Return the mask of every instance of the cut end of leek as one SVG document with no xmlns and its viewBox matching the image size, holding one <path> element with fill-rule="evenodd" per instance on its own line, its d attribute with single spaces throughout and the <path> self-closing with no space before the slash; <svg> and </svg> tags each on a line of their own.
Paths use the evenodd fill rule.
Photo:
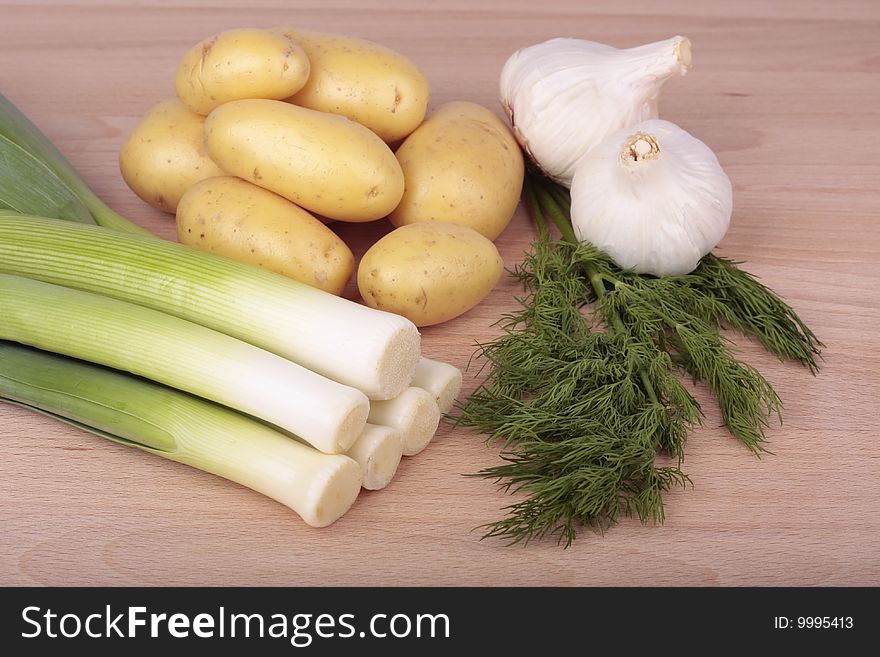
<svg viewBox="0 0 880 657">
<path fill-rule="evenodd" d="M 342 455 L 326 455 L 322 470 L 314 476 L 304 502 L 298 505 L 298 512 L 306 523 L 314 527 L 324 527 L 330 525 L 341 517 L 351 508 L 361 489 L 363 473 L 360 465 L 352 458 Z"/>
<path fill-rule="evenodd" d="M 459 369 L 450 364 L 422 357 L 417 365 L 416 372 L 411 385 L 425 390 L 433 395 L 442 415 L 448 413 L 452 408 L 460 393 L 463 381 L 462 373 Z"/>
<path fill-rule="evenodd" d="M 328 445 L 321 450 L 333 454 L 344 453 L 350 449 L 357 441 L 366 424 L 369 411 L 369 403 L 364 397 L 354 400 L 351 408 L 339 415 L 339 422 L 334 431 L 329 434 L 334 437 L 333 444 Z"/>
<path fill-rule="evenodd" d="M 403 441 L 403 455 L 412 456 L 422 451 L 430 442 L 439 426 L 440 410 L 432 394 L 420 388 L 410 387 L 392 400 L 371 402 L 368 423 L 392 427 L 400 431 Z"/>
<path fill-rule="evenodd" d="M 370 399 L 385 400 L 392 399 L 400 394 L 409 386 L 421 353 L 421 344 L 419 332 L 415 325 L 407 321 L 394 330 L 382 345 L 382 350 L 376 359 L 377 365 L 374 380 L 375 384 L 369 389 L 364 391 Z"/>
<path fill-rule="evenodd" d="M 390 427 L 367 424 L 358 439 L 347 454 L 358 463 L 363 471 L 363 488 L 370 490 L 378 490 L 387 486 L 394 477 L 402 457 L 403 441 L 399 431 Z"/>
</svg>

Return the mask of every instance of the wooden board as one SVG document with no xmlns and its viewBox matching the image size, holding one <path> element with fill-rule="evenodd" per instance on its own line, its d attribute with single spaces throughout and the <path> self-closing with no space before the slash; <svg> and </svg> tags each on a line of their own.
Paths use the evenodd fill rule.
<svg viewBox="0 0 880 657">
<path fill-rule="evenodd" d="M 627 47 L 683 33 L 694 42 L 695 67 L 688 76 L 668 83 L 660 112 L 706 141 L 717 153 L 735 186 L 733 227 L 719 248 L 786 297 L 828 345 L 821 375 L 815 378 L 796 365 L 782 364 L 743 340 L 742 355 L 767 375 L 785 402 L 785 424 L 768 432 L 772 453 L 758 459 L 720 428 L 719 413 L 702 390 L 706 425 L 689 440 L 685 468 L 695 485 L 667 496 L 666 524 L 652 527 L 627 520 L 602 536 L 585 531 L 568 551 L 548 542 L 513 548 L 481 539 L 477 526 L 495 519 L 510 500 L 486 481 L 462 476 L 498 461 L 497 450 L 469 431 L 443 429 L 425 453 L 405 461 L 389 489 L 362 495 L 347 516 L 328 529 L 310 529 L 280 504 L 218 478 L 119 446 L 16 408 L 0 404 L 0 584 L 93 585 L 358 585 L 880 585 L 880 448 L 877 419 L 880 396 L 880 163 L 880 55 L 880 5 L 872 1 L 600 2 L 337 0 L 313 3 L 260 0 L 248 3 L 163 0 L 148 8 L 117 1 L 0 0 L 0 89 L 46 131 L 110 205 L 166 238 L 174 235 L 172 218 L 149 209 L 126 188 L 117 170 L 117 149 L 148 106 L 171 95 L 176 61 L 189 46 L 214 32 L 233 27 L 290 24 L 372 38 L 408 55 L 427 73 L 434 88 L 432 107 L 456 98 L 479 102 L 498 111 L 497 78 L 505 58 L 519 47 L 558 35 L 572 35 Z M 465 367 L 476 342 L 493 337 L 492 323 L 512 306 L 517 286 L 505 280 L 482 305 L 458 320 L 423 331 L 426 354 Z M 508 267 L 518 262 L 534 234 L 522 210 L 498 242 Z M 346 226 L 343 235 L 359 253 L 385 226 Z M 466 391 L 476 385 L 473 369 L 466 376 Z"/>
</svg>

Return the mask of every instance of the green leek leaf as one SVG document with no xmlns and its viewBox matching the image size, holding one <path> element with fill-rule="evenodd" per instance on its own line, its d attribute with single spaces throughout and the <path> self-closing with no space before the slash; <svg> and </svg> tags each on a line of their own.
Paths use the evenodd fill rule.
<svg viewBox="0 0 880 657">
<path fill-rule="evenodd" d="M 14 210 L 18 212 L 75 221 L 94 225 L 95 220 L 75 194 L 48 168 L 44 162 L 5 136 L 0 134 L 0 207 Z"/>
<path fill-rule="evenodd" d="M 46 172 L 51 172 L 57 180 L 63 183 L 88 211 L 99 225 L 119 231 L 151 235 L 148 231 L 118 214 L 97 197 L 71 164 L 43 133 L 13 104 L 0 93 L 0 135 L 43 163 Z M 41 180 L 24 180 L 15 169 L 6 171 L 0 167 L 0 190 L 28 185 L 40 187 L 44 185 L 48 187 L 57 184 L 48 178 Z M 13 208 L 25 214 L 45 215 L 44 211 L 37 207 L 17 207 Z"/>
</svg>

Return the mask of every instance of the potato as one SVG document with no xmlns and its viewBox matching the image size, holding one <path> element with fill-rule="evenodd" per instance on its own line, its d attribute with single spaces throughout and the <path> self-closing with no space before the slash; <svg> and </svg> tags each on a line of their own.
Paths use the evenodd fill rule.
<svg viewBox="0 0 880 657">
<path fill-rule="evenodd" d="M 180 202 L 177 214 L 178 239 L 182 243 L 265 268 L 334 294 L 341 294 L 354 269 L 354 256 L 345 243 L 323 224 L 304 210 L 278 195 L 235 177 L 227 176 L 202 180 L 186 192 Z"/>
<path fill-rule="evenodd" d="M 518 205 L 523 184 L 524 164 L 521 150 L 507 126 L 490 110 L 471 102 L 452 102 L 442 106 L 405 140 L 396 153 L 404 173 L 405 192 L 401 201 L 389 218 L 395 226 L 434 221 L 449 222 L 468 226 L 493 241 L 508 225 Z"/>
<path fill-rule="evenodd" d="M 311 109 L 343 115 L 368 127 L 387 142 L 398 141 L 412 132 L 424 120 L 430 93 L 428 80 L 412 62 L 398 53 L 374 42 L 331 34 L 284 28 L 278 28 L 279 32 L 285 34 L 302 47 L 310 60 L 311 74 L 304 87 L 287 101 Z"/>
<path fill-rule="evenodd" d="M 387 145 L 367 128 L 342 116 L 311 110 L 275 100 L 240 100 L 217 107 L 205 120 L 206 149 L 219 166 L 229 172 L 283 196 L 301 207 L 330 219 L 353 222 L 371 221 L 386 216 L 398 203 L 403 193 L 403 176 L 399 163 Z"/>
<path fill-rule="evenodd" d="M 176 72 L 175 89 L 178 98 L 193 111 L 205 115 L 222 103 L 247 98 L 283 99 L 299 91 L 308 80 L 310 67 L 309 61 L 303 49 L 284 35 L 270 30 L 250 29 L 238 29 L 224 32 L 203 41 L 191 48 L 183 57 Z"/>
<path fill-rule="evenodd" d="M 434 325 L 455 318 L 475 306 L 489 294 L 501 275 L 503 262 L 494 244 L 472 229 L 454 224 L 435 222 L 414 224 L 398 228 L 375 243 L 364 255 L 359 266 L 357 278 L 359 290 L 367 306 L 405 316 L 418 326 Z"/>
<path fill-rule="evenodd" d="M 205 178 L 224 175 L 223 171 L 211 160 L 204 148 L 204 117 L 190 111 L 179 101 L 175 99 L 159 103 L 150 109 L 123 144 L 119 156 L 120 171 L 127 185 L 142 199 L 154 207 L 173 214 L 181 197 L 188 187 Z"/>
</svg>

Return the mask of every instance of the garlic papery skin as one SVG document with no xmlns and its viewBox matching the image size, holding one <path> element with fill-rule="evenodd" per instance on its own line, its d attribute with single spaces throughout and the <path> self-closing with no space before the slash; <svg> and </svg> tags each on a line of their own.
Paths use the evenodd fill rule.
<svg viewBox="0 0 880 657">
<path fill-rule="evenodd" d="M 702 257 L 711 251 L 724 236 L 729 226 L 732 209 L 732 187 L 716 156 L 708 146 L 673 123 L 657 119 L 651 119 L 610 135 L 584 157 L 576 169 L 571 188 L 571 218 L 576 237 L 604 251 L 622 268 L 659 277 L 690 273 Z"/>
<path fill-rule="evenodd" d="M 658 96 L 663 83 L 675 74 L 684 75 L 692 64 L 690 42 L 681 35 L 666 40 L 628 49 L 618 49 L 600 43 L 570 38 L 558 38 L 521 49 L 508 59 L 501 72 L 500 83 L 501 100 L 520 145 L 543 172 L 558 183 L 569 187 L 578 160 L 611 133 L 650 118 L 656 118 Z"/>
</svg>

